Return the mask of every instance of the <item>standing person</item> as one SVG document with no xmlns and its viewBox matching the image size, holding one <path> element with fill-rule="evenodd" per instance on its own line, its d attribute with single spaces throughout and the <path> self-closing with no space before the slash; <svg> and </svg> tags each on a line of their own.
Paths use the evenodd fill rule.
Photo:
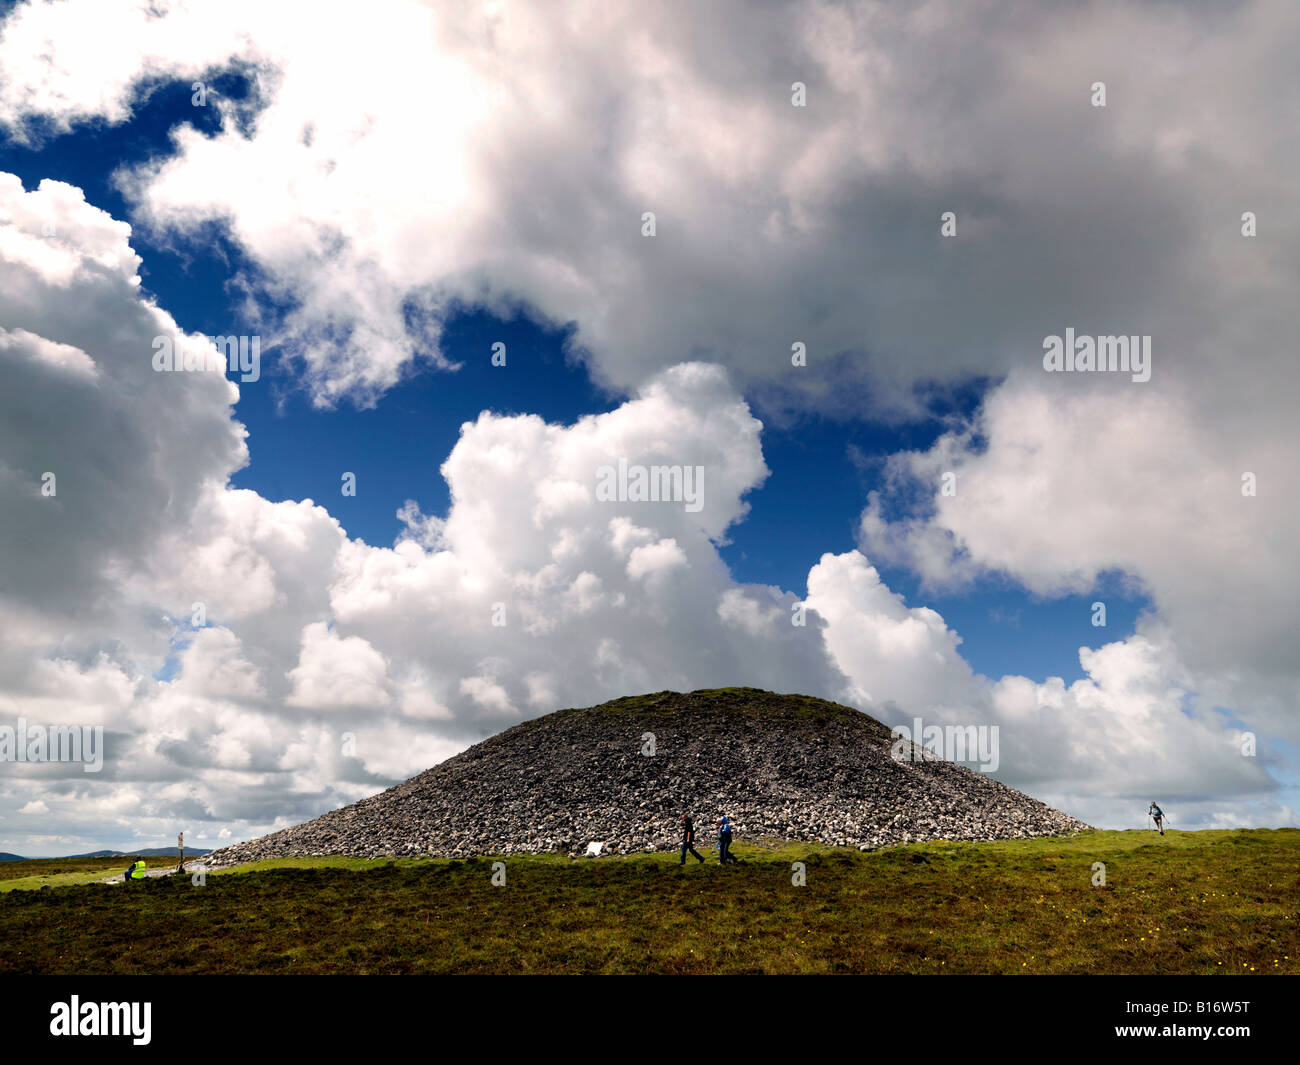
<svg viewBox="0 0 1300 1065">
<path fill-rule="evenodd" d="M 141 858 L 136 858 L 124 873 L 124 881 L 128 883 L 134 880 L 139 880 L 145 878 L 146 863 Z"/>
<path fill-rule="evenodd" d="M 721 864 L 738 861 L 730 852 L 733 832 L 731 823 L 724 813 L 719 822 L 719 855 Z"/>
<path fill-rule="evenodd" d="M 679 866 L 684 866 L 688 852 L 692 855 L 703 865 L 705 859 L 694 849 L 694 832 L 693 823 L 689 815 L 683 814 L 683 827 L 682 850 Z"/>
<path fill-rule="evenodd" d="M 1163 822 L 1164 817 L 1163 812 L 1159 806 L 1152 800 L 1149 809 L 1149 814 L 1153 819 L 1162 836 L 1164 835 Z"/>
</svg>

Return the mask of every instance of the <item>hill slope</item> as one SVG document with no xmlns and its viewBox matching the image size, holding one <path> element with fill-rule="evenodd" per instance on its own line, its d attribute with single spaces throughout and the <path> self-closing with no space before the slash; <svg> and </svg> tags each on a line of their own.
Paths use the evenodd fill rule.
<svg viewBox="0 0 1300 1065">
<path fill-rule="evenodd" d="M 883 724 L 856 710 L 817 699 L 745 689 L 721 689 L 687 693 L 663 692 L 553 713 L 506 730 L 393 788 L 298 826 L 213 852 L 204 862 L 213 867 L 266 858 L 340 854 L 364 857 L 429 855 L 452 856 L 579 850 L 596 840 L 617 854 L 678 847 L 680 815 L 689 811 L 697 820 L 698 845 L 708 845 L 715 819 L 725 811 L 736 825 L 738 838 L 767 837 L 870 848 L 909 840 L 1022 838 L 1073 833 L 1088 826 L 981 774 L 945 761 L 895 761 L 889 752 L 894 738 Z M 654 734 L 655 754 L 642 754 L 645 733 Z"/>
</svg>

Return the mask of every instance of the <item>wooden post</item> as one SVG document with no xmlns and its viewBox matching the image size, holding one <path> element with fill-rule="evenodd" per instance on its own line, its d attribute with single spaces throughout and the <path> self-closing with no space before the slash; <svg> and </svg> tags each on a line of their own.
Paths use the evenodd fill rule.
<svg viewBox="0 0 1300 1065">
<path fill-rule="evenodd" d="M 177 872 L 184 872 L 183 842 L 183 832 L 178 833 L 178 863 Z"/>
</svg>

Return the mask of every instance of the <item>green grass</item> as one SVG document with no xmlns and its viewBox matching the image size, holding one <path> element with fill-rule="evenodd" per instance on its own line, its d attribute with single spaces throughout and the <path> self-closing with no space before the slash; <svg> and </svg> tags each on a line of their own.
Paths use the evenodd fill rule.
<svg viewBox="0 0 1300 1065">
<path fill-rule="evenodd" d="M 742 865 L 676 868 L 676 854 L 573 860 L 551 855 L 507 858 L 507 886 L 491 886 L 492 861 L 315 859 L 271 861 L 208 874 L 206 887 L 193 887 L 187 877 L 162 878 L 131 886 L 83 885 L 0 896 L 0 973 L 488 973 L 492 972 L 683 973 L 1300 973 L 1300 830 L 1257 830 L 1184 833 L 1086 832 L 1076 837 L 977 844 L 918 844 L 867 853 L 805 844 L 737 845 Z M 806 864 L 807 886 L 791 886 L 793 861 Z M 1092 886 L 1092 863 L 1106 862 L 1106 887 Z"/>
<path fill-rule="evenodd" d="M 100 858 L 34 859 L 0 863 L 0 893 L 16 890 L 93 883 L 114 874 L 120 877 L 130 863 L 130 858 Z"/>
</svg>

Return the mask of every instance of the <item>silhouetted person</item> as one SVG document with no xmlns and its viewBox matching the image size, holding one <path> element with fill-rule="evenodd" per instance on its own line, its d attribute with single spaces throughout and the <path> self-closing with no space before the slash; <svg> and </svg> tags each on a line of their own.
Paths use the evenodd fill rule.
<svg viewBox="0 0 1300 1065">
<path fill-rule="evenodd" d="M 1156 827 L 1159 829 L 1161 835 L 1164 835 L 1163 822 L 1164 817 L 1163 812 L 1154 801 L 1150 804 L 1149 811 L 1149 815 L 1154 819 Z"/>
<path fill-rule="evenodd" d="M 719 822 L 719 859 L 722 864 L 729 862 L 739 861 L 731 854 L 729 849 L 732 841 L 733 832 L 731 823 L 724 813 Z"/>
<path fill-rule="evenodd" d="M 690 817 L 684 814 L 682 819 L 683 825 L 682 851 L 679 866 L 684 866 L 688 852 L 692 855 L 702 864 L 706 860 L 694 849 L 694 832 L 693 823 Z"/>
</svg>

